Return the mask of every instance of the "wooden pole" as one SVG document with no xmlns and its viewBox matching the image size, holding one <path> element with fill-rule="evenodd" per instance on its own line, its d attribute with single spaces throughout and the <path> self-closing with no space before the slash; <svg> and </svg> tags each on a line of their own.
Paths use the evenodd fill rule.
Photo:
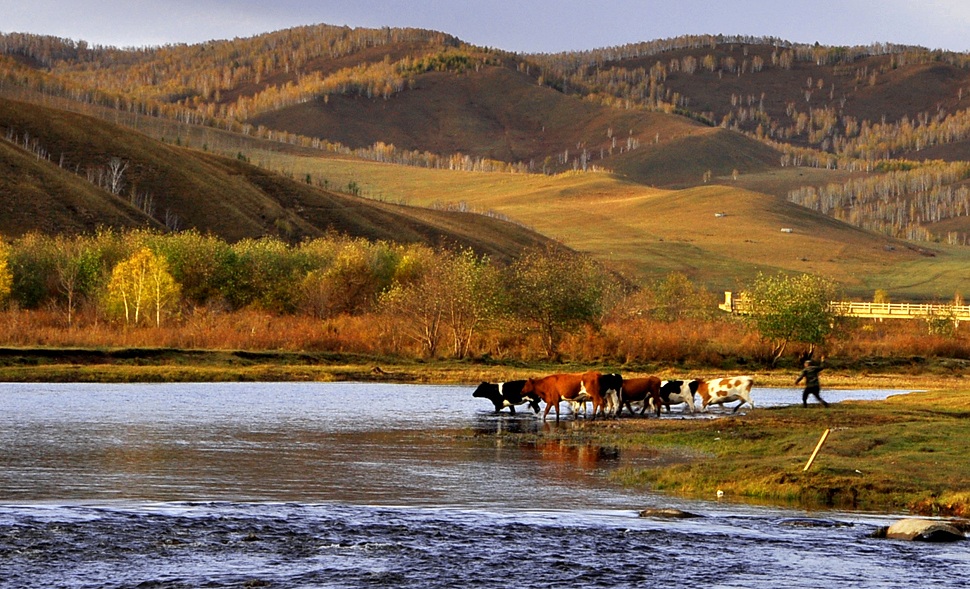
<svg viewBox="0 0 970 589">
<path fill-rule="evenodd" d="M 830 429 L 826 429 L 823 433 L 814 451 L 805 466 L 803 471 L 807 471 L 811 466 L 820 450 L 827 438 L 830 432 Z"/>
</svg>

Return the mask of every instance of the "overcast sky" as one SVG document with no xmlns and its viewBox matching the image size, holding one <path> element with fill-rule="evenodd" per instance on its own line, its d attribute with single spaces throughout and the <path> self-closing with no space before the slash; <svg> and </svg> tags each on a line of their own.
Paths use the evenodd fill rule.
<svg viewBox="0 0 970 589">
<path fill-rule="evenodd" d="M 589 49 L 691 34 L 741 34 L 772 36 L 795 42 L 831 45 L 864 45 L 880 41 L 960 51 L 970 51 L 970 0 L 955 0 L 689 0 L 479 0 L 470 2 L 449 0 L 0 0 L 0 32 L 27 32 L 124 47 L 188 43 L 248 36 L 295 26 L 321 23 L 357 27 L 418 27 L 446 32 L 473 44 L 520 52 L 549 52 Z"/>
</svg>

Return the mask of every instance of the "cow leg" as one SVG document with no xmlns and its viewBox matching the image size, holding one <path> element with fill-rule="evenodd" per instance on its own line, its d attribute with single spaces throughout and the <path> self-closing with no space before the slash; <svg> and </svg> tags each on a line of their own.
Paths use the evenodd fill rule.
<svg viewBox="0 0 970 589">
<path fill-rule="evenodd" d="M 514 405 L 509 405 L 510 413 L 510 414 L 514 415 L 516 413 Z"/>
</svg>

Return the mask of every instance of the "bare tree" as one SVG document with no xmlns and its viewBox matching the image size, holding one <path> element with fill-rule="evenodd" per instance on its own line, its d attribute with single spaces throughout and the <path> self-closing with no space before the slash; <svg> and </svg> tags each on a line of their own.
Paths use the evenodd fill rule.
<svg viewBox="0 0 970 589">
<path fill-rule="evenodd" d="M 124 174 L 128 166 L 128 161 L 122 159 L 117 157 L 112 157 L 109 162 L 108 167 L 108 189 L 113 195 L 119 195 L 124 185 Z"/>
</svg>

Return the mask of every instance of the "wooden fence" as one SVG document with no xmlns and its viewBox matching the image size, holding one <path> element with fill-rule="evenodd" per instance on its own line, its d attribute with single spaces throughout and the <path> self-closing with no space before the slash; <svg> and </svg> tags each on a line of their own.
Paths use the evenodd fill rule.
<svg viewBox="0 0 970 589">
<path fill-rule="evenodd" d="M 970 306 L 966 305 L 915 303 L 878 303 L 866 302 L 834 301 L 830 303 L 832 309 L 841 316 L 877 319 L 943 319 L 952 320 L 957 323 L 961 321 L 970 321 Z M 735 297 L 731 291 L 725 291 L 725 301 L 718 306 L 722 310 L 737 314 L 747 314 L 750 310 L 750 303 L 742 297 Z"/>
</svg>

